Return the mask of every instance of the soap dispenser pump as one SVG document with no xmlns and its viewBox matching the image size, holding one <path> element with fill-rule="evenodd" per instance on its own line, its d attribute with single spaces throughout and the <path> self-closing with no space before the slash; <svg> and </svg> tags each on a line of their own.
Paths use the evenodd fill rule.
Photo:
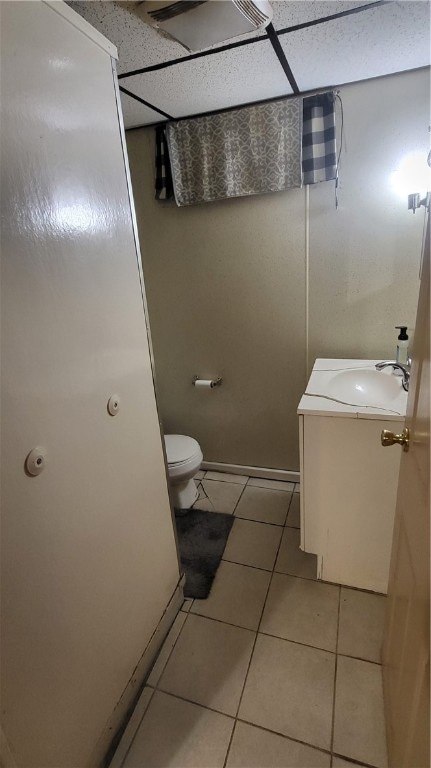
<svg viewBox="0 0 431 768">
<path fill-rule="evenodd" d="M 405 365 L 408 363 L 408 343 L 407 326 L 397 326 L 396 329 L 401 331 L 398 337 L 396 357 L 396 362 Z"/>
</svg>

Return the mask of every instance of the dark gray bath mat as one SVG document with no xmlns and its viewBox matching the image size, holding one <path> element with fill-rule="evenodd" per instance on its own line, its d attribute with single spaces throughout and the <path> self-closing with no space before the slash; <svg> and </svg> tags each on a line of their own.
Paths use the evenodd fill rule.
<svg viewBox="0 0 431 768">
<path fill-rule="evenodd" d="M 214 577 L 219 566 L 234 519 L 233 515 L 196 510 L 190 510 L 186 515 L 176 515 L 176 523 L 182 567 L 186 576 L 184 591 L 184 597 L 204 599 L 209 595 Z"/>
</svg>

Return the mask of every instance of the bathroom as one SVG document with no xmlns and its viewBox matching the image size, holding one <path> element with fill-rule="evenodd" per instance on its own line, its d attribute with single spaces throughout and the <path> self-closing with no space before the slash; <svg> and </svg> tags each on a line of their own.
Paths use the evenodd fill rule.
<svg viewBox="0 0 431 768">
<path fill-rule="evenodd" d="M 56 90 L 50 98 L 54 129 L 62 128 L 59 111 L 66 110 L 69 130 L 84 131 L 80 98 L 92 115 L 88 153 L 106 160 L 109 144 L 92 109 L 103 65 L 73 59 L 76 42 L 63 39 L 55 24 L 65 20 L 87 38 L 92 34 L 72 18 L 77 14 L 110 42 L 117 67 L 130 176 L 142 262 L 145 316 L 149 330 L 148 358 L 139 364 L 147 402 L 156 394 L 158 411 L 140 412 L 141 392 L 132 390 L 136 352 L 146 340 L 145 326 L 127 305 L 131 285 L 139 281 L 130 268 L 118 270 L 118 253 L 84 189 L 96 172 L 90 160 L 77 193 L 69 192 L 67 169 L 56 159 L 59 176 L 65 179 L 55 227 L 76 237 L 75 256 L 95 231 L 112 262 L 81 274 L 78 267 L 55 297 L 46 286 L 66 278 L 50 260 L 45 284 L 32 272 L 33 297 L 23 274 L 7 273 L 11 302 L 6 304 L 6 359 L 13 373 L 6 384 L 6 409 L 23 400 L 23 415 L 3 428 L 12 454 L 4 469 L 5 509 L 45 510 L 48 495 L 76 516 L 80 530 L 68 519 L 58 531 L 54 507 L 39 526 L 29 513 L 13 524 L 6 515 L 4 553 L 5 631 L 2 766 L 170 766 L 335 766 L 423 766 L 413 751 L 400 764 L 386 754 L 380 671 L 387 591 L 330 579 L 316 580 L 316 555 L 300 545 L 301 461 L 298 409 L 316 360 L 394 361 L 398 344 L 396 326 L 407 325 L 413 351 L 427 206 L 408 211 L 408 195 L 426 195 L 429 142 L 429 7 L 427 3 L 273 2 L 275 31 L 296 28 L 279 36 L 301 95 L 334 89 L 338 178 L 275 192 L 184 206 L 155 198 L 156 125 L 165 125 L 168 116 L 188 117 L 295 94 L 270 38 L 181 62 L 187 51 L 142 22 L 133 4 L 73 2 L 55 14 L 56 3 L 34 3 L 54 19 L 50 41 L 53 74 L 79 93 L 68 111 Z M 208 600 L 183 602 L 172 518 L 173 487 L 168 491 L 159 420 L 163 434 L 192 436 L 202 449 L 203 463 L 195 476 L 198 497 L 192 509 L 232 516 L 233 527 Z M 104 424 L 99 427 L 88 392 L 111 355 L 113 366 L 103 382 Z M 22 473 L 22 463 L 31 448 L 46 445 L 46 467 L 40 477 Z M 94 321 L 104 356 L 79 345 Z M 105 193 L 109 199 L 123 170 L 118 166 L 106 169 Z M 18 19 L 5 18 L 22 48 L 22 26 L 33 27 L 17 10 Z M 40 403 L 17 441 L 13 434 L 27 417 L 25 401 Z M 134 510 L 129 522 L 113 520 L 125 497 Z M 41 322 L 45 335 L 32 330 L 43 302 L 53 310 Z M 117 452 L 102 453 L 124 418 Z M 123 220 L 117 247 L 125 237 L 132 254 L 131 225 Z M 35 387 L 13 393 L 14 384 L 24 373 Z M 135 421 L 146 424 L 146 455 L 136 433 Z M 358 30 L 369 47 L 366 56 L 355 48 Z M 74 381 L 72 407 L 65 415 L 68 381 Z M 41 334 L 47 341 L 40 366 L 31 349 L 42 347 Z M 194 387 L 195 378 L 222 382 L 213 387 Z M 62 151 L 60 131 L 47 159 Z M 28 368 L 12 354 L 22 344 Z M 139 521 L 139 493 L 145 500 L 145 521 Z M 14 330 L 25 307 L 25 332 Z M 72 319 L 80 328 L 80 342 L 74 340 Z M 34 30 L 45 24 L 34 9 Z M 55 386 L 65 397 L 46 398 Z M 25 573 L 38 572 L 30 589 Z M 100 428 L 101 442 L 87 434 Z M 384 454 L 402 456 L 396 445 Z"/>
</svg>

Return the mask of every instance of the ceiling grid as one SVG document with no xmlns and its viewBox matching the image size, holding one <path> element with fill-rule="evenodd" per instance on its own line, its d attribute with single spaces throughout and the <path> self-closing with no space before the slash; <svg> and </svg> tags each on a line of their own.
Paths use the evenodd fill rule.
<svg viewBox="0 0 431 768">
<path fill-rule="evenodd" d="M 105 0 L 90 2 L 70 0 L 69 4 L 117 46 L 119 53 L 118 72 L 125 126 L 130 128 L 206 114 L 273 99 L 341 85 L 382 75 L 428 66 L 430 62 L 430 5 L 428 0 L 296 0 L 273 0 L 273 21 L 264 31 L 259 30 L 192 54 L 176 42 L 161 36 L 133 13 L 134 2 L 121 3 Z"/>
</svg>

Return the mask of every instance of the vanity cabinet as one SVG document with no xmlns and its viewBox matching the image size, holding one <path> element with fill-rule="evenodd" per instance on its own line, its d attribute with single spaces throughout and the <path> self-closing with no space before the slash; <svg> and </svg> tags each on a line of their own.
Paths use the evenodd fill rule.
<svg viewBox="0 0 431 768">
<path fill-rule="evenodd" d="M 383 593 L 387 592 L 394 519 L 401 452 L 400 447 L 382 448 L 380 436 L 383 429 L 400 432 L 403 427 L 406 398 L 405 393 L 396 404 L 399 413 L 380 407 L 356 405 L 325 397 L 325 379 L 329 380 L 331 371 L 325 370 L 326 376 L 312 376 L 299 407 L 301 491 L 301 549 L 317 555 L 317 577 L 323 580 Z M 346 363 L 374 363 L 374 361 L 330 361 L 318 360 L 313 370 L 324 371 L 323 365 Z M 319 381 L 323 390 L 318 393 Z"/>
</svg>

